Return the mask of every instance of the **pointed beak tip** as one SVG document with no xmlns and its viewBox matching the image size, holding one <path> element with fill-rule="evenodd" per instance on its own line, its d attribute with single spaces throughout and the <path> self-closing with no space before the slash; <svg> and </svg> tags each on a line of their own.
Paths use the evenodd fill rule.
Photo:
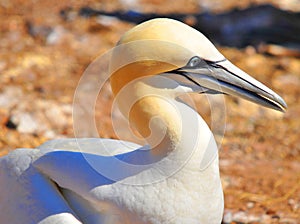
<svg viewBox="0 0 300 224">
<path fill-rule="evenodd" d="M 277 109 L 279 112 L 286 113 L 287 108 L 285 107 L 281 107 Z"/>
<path fill-rule="evenodd" d="M 278 95 L 276 101 L 278 105 L 278 110 L 284 113 L 285 113 L 287 109 L 287 105 L 285 101 L 279 96 Z"/>
<path fill-rule="evenodd" d="M 282 106 L 281 110 L 284 114 L 286 112 L 288 108 L 286 103 L 283 105 Z"/>
</svg>

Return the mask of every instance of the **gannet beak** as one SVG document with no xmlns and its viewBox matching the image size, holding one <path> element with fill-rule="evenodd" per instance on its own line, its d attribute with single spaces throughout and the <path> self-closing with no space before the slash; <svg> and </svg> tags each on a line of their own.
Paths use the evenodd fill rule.
<svg viewBox="0 0 300 224">
<path fill-rule="evenodd" d="M 186 78 L 183 85 L 194 86 L 194 92 L 221 93 L 240 97 L 266 107 L 284 112 L 286 110 L 287 106 L 284 100 L 276 93 L 241 70 L 225 59 L 215 62 L 206 60 L 196 56 L 191 58 L 187 65 L 183 67 L 166 73 L 175 76 L 177 81 L 179 76 L 181 79 L 180 84 L 182 84 L 182 77 Z"/>
</svg>

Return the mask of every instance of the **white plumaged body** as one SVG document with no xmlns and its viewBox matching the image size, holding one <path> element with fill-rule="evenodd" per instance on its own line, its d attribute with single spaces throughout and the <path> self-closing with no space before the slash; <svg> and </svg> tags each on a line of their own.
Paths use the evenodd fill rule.
<svg viewBox="0 0 300 224">
<path fill-rule="evenodd" d="M 61 151 L 51 152 L 42 157 L 33 164 L 68 192 L 65 196 L 71 207 L 82 220 L 88 217 L 97 222 L 90 221 L 85 223 L 99 223 L 99 220 L 109 220 L 114 223 L 221 223 L 223 211 L 223 193 L 219 175 L 218 158 L 216 153 L 212 161 L 206 169 L 199 169 L 204 150 L 200 146 L 217 153 L 217 149 L 213 136 L 203 119 L 193 110 L 184 104 L 176 102 L 182 113 L 193 113 L 185 117 L 198 119 L 192 126 L 188 124 L 185 128 L 193 130 L 193 125 L 198 127 L 199 133 L 187 133 L 191 138 L 198 141 L 196 147 L 194 143 L 189 145 L 195 147 L 188 155 L 183 155 L 187 152 L 178 147 L 182 152 L 176 152 L 156 164 L 143 168 L 136 174 L 132 174 L 131 166 L 125 165 L 134 163 L 136 156 L 141 149 L 129 152 L 130 157 L 122 158 L 127 162 L 124 166 L 111 157 L 88 157 L 92 154 L 84 155 Z M 92 140 L 73 140 L 73 146 L 79 144 L 81 152 L 102 153 L 97 147 L 99 145 L 100 139 L 93 145 Z M 127 145 L 130 151 L 134 145 L 129 145 L 117 141 L 105 140 L 112 143 L 105 145 L 102 155 Z M 109 184 L 101 182 L 104 167 L 114 172 L 118 172 L 119 176 L 114 176 L 117 181 Z M 62 151 L 62 144 L 67 149 L 67 140 L 59 142 L 50 141 L 54 144 L 40 146 L 46 150 L 54 145 Z M 84 206 L 80 206 L 81 203 L 90 205 L 94 208 L 82 212 Z M 150 150 L 143 150 L 143 153 L 151 153 Z M 109 165 L 101 167 L 100 163 Z M 187 160 L 180 158 L 188 156 Z M 73 196 L 75 203 L 71 204 Z M 68 161 L 64 160 L 67 156 Z"/>
</svg>

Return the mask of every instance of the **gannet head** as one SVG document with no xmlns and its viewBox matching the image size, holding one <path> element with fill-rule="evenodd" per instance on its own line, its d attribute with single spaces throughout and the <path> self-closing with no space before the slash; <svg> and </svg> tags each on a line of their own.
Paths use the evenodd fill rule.
<svg viewBox="0 0 300 224">
<path fill-rule="evenodd" d="M 192 28 L 178 21 L 164 18 L 150 20 L 143 23 L 130 30 L 122 37 L 113 51 L 110 66 L 111 77 L 110 78 L 112 90 L 115 95 L 122 95 L 118 101 L 118 105 L 122 113 L 128 118 L 130 122 L 137 126 L 139 131 L 145 138 L 151 134 L 150 122 L 151 117 L 158 116 L 165 122 L 170 134 L 175 133 L 174 136 L 180 136 L 176 123 L 177 118 L 175 114 L 172 115 L 172 108 L 165 104 L 158 98 L 151 97 L 141 100 L 145 96 L 151 94 L 176 98 L 180 94 L 188 92 L 205 93 L 222 93 L 240 97 L 261 105 L 280 111 L 284 111 L 287 105 L 282 98 L 270 89 L 241 70 L 228 61 L 203 34 Z M 154 130 L 159 135 L 163 135 L 163 131 Z M 126 89 L 127 85 L 131 87 L 119 94 L 122 89 Z M 166 79 L 175 81 L 173 83 L 166 81 Z M 139 100 L 139 102 L 130 102 L 130 100 Z"/>
<path fill-rule="evenodd" d="M 182 86 L 186 87 L 184 91 L 188 88 L 193 92 L 204 93 L 222 93 L 240 97 L 266 107 L 281 111 L 285 111 L 287 106 L 283 99 L 273 91 L 238 68 L 228 61 L 203 34 L 185 24 L 175 20 L 164 18 L 160 18 L 147 21 L 135 27 L 127 32 L 119 41 L 116 48 L 113 53 L 110 67 L 112 75 L 111 80 L 112 89 L 115 95 L 122 88 L 131 81 L 140 77 L 157 75 L 167 77 L 174 80 Z"/>
</svg>

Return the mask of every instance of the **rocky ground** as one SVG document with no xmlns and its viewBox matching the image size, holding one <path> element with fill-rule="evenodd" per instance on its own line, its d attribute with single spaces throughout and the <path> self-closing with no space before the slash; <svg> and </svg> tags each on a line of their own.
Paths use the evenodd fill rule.
<svg viewBox="0 0 300 224">
<path fill-rule="evenodd" d="M 95 7 L 106 11 L 134 9 L 143 12 L 158 12 L 162 13 L 175 12 L 188 13 L 209 10 L 215 12 L 227 11 L 235 7 L 244 8 L 254 4 L 270 2 L 283 9 L 300 11 L 300 4 L 298 0 L 280 1 L 228 1 L 223 0 L 213 1 L 173 1 L 143 0 L 85 1 L 66 0 L 54 1 L 42 1 L 0 0 L 0 156 L 4 155 L 18 147 L 34 147 L 49 139 L 64 137 L 74 137 L 78 127 L 74 131 L 72 118 L 73 98 L 80 78 L 92 61 L 113 47 L 123 33 L 134 25 L 112 17 L 81 18 L 77 14 L 78 9 L 83 6 Z M 244 49 L 222 47 L 218 48 L 229 60 L 280 94 L 288 104 L 288 111 L 283 115 L 241 100 L 226 97 L 225 124 L 215 129 L 216 137 L 221 144 L 220 157 L 220 166 L 225 196 L 225 208 L 224 223 L 300 223 L 300 117 L 300 58 L 287 56 L 284 51 L 278 56 L 257 53 L 256 49 L 250 46 Z M 111 121 L 111 116 L 115 120 L 121 120 L 119 113 L 111 110 L 112 98 L 108 85 L 104 85 L 96 103 L 96 125 L 100 136 L 107 138 L 129 138 L 125 129 L 115 133 Z M 217 112 L 211 111 L 209 106 L 204 106 L 198 109 L 208 123 L 213 126 Z M 76 120 L 77 124 L 84 126 L 84 120 Z M 62 9 L 67 9 L 68 15 L 60 13 Z M 76 135 L 87 135 L 81 132 Z M 221 135 L 225 129 L 225 136 Z"/>
</svg>

